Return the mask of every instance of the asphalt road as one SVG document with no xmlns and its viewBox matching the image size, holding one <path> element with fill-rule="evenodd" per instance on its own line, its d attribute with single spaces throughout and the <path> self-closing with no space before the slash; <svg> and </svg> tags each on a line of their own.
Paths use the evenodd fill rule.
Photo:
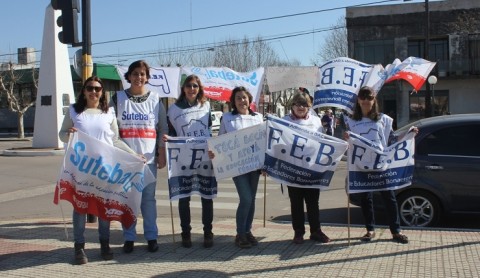
<svg viewBox="0 0 480 278">
<path fill-rule="evenodd" d="M 10 157 L 6 156 L 0 156 L 0 220 L 40 218 L 58 218 L 63 216 L 69 220 L 71 216 L 71 207 L 67 202 L 60 206 L 53 205 L 53 195 L 55 184 L 62 162 L 63 156 Z M 344 181 L 346 174 L 346 164 L 342 162 L 335 173 L 329 190 L 323 191 L 320 198 L 320 215 L 322 223 L 362 225 L 363 219 L 360 209 L 355 206 L 348 207 L 347 199 L 344 188 Z M 256 205 L 256 219 L 264 219 L 271 221 L 290 221 L 289 200 L 287 194 L 283 195 L 278 184 L 266 177 L 266 184 L 261 176 Z M 214 201 L 215 209 L 215 218 L 235 217 L 235 210 L 238 200 L 232 180 L 221 180 L 219 184 L 219 198 Z M 167 176 L 166 169 L 158 171 L 157 192 L 157 203 L 159 215 L 170 215 L 169 203 L 166 192 L 166 184 Z M 465 228 L 480 229 L 480 223 L 475 216 L 467 216 L 446 217 L 440 227 L 457 228 Z M 13 141 L 2 139 L 0 143 L 0 150 L 32 146 L 30 141 Z M 378 224 L 386 225 L 385 216 L 382 212 L 376 212 L 376 219 Z M 192 217 L 201 217 L 201 210 L 192 208 Z M 193 197 L 192 202 L 199 202 L 199 197 Z M 172 212 L 177 213 L 175 207 Z M 172 205 L 176 207 L 176 201 Z"/>
</svg>

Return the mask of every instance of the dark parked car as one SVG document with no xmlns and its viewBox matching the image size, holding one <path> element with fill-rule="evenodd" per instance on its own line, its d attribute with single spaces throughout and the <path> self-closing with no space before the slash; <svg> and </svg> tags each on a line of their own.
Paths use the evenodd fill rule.
<svg viewBox="0 0 480 278">
<path fill-rule="evenodd" d="M 411 123 L 401 128 L 397 132 L 403 132 L 413 125 L 419 127 L 419 132 L 415 139 L 416 146 L 415 159 L 415 167 L 412 185 L 396 191 L 401 221 L 404 226 L 436 226 L 446 215 L 461 214 L 480 214 L 480 114 L 459 114 L 427 118 Z M 379 193 L 374 199 L 375 208 L 379 209 L 383 205 Z M 355 205 L 359 205 L 359 201 L 355 194 L 350 194 L 350 202 Z"/>
</svg>

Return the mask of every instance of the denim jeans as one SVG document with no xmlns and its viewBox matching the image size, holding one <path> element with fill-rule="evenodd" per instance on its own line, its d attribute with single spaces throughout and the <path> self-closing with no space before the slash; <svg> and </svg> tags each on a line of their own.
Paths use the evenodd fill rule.
<svg viewBox="0 0 480 278">
<path fill-rule="evenodd" d="M 190 234 L 191 228 L 191 224 L 190 226 L 191 221 L 190 204 L 191 197 L 187 197 L 179 199 L 178 209 L 179 207 L 180 224 L 182 229 L 182 233 L 186 234 Z M 202 216 L 203 230 L 205 234 L 212 232 L 213 212 L 213 200 L 209 199 L 201 198 L 202 208 Z"/>
<path fill-rule="evenodd" d="M 392 234 L 400 233 L 400 220 L 396 197 L 395 196 L 395 192 L 392 190 L 387 190 L 385 191 L 380 191 L 386 210 L 389 223 L 389 227 Z M 357 194 L 361 194 L 361 208 L 365 219 L 365 223 L 367 231 L 374 231 L 375 220 L 374 216 L 373 201 L 373 192 L 364 192 L 362 193 L 355 193 Z"/>
<path fill-rule="evenodd" d="M 72 220 L 73 224 L 74 243 L 85 243 L 85 235 L 84 237 L 86 222 L 86 214 L 81 214 L 74 211 L 73 212 Z M 108 242 L 110 234 L 110 221 L 103 220 L 100 218 L 98 218 L 98 223 L 99 241 L 107 240 Z"/>
<path fill-rule="evenodd" d="M 251 232 L 252 225 L 255 211 L 255 202 L 256 194 L 258 186 L 260 171 L 254 171 L 238 176 L 232 178 L 236 187 L 239 198 L 239 202 L 236 214 L 237 235 L 244 235 L 247 233 Z"/>
<path fill-rule="evenodd" d="M 290 200 L 291 208 L 292 226 L 295 232 L 305 233 L 305 222 L 304 201 L 307 209 L 307 216 L 310 228 L 310 232 L 313 233 L 317 232 L 320 228 L 319 211 L 319 202 L 320 190 L 312 188 L 303 188 L 288 186 L 288 191 Z"/>
<path fill-rule="evenodd" d="M 154 177 L 155 182 L 149 184 L 144 188 L 142 192 L 141 207 L 141 212 L 143 219 L 144 237 L 147 241 L 150 240 L 156 240 L 158 236 L 158 229 L 156 221 L 157 219 L 157 211 L 155 195 L 156 189 L 157 167 L 156 162 L 151 164 L 147 164 L 152 173 Z M 125 241 L 136 241 L 136 221 L 130 228 L 123 227 L 123 233 Z"/>
</svg>

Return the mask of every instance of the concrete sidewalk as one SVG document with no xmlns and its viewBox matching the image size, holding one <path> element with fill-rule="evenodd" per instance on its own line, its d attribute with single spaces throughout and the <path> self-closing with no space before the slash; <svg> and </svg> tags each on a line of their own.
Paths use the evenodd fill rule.
<svg viewBox="0 0 480 278">
<path fill-rule="evenodd" d="M 73 265 L 73 249 L 71 220 L 68 216 L 66 227 L 61 219 L 39 220 L 16 220 L 0 223 L 0 277 L 224 277 L 406 277 L 480 277 L 480 230 L 466 230 L 460 231 L 427 229 L 403 230 L 410 240 L 409 244 L 392 243 L 390 233 L 386 227 L 376 229 L 377 238 L 370 243 L 361 243 L 358 238 L 364 233 L 364 227 L 354 227 L 350 228 L 351 238 L 349 245 L 347 226 L 323 225 L 323 231 L 333 240 L 328 244 L 320 244 L 307 240 L 301 245 L 292 244 L 293 231 L 289 223 L 279 223 L 267 222 L 265 228 L 260 220 L 255 220 L 253 233 L 260 241 L 258 246 L 247 249 L 240 249 L 234 245 L 235 225 L 235 218 L 219 219 L 214 220 L 215 246 L 209 249 L 203 248 L 203 238 L 201 222 L 192 222 L 192 233 L 193 247 L 189 249 L 180 246 L 180 237 L 177 230 L 176 243 L 173 242 L 171 220 L 167 218 L 158 218 L 160 233 L 159 241 L 160 249 L 155 253 L 147 253 L 146 244 L 140 234 L 133 253 L 125 255 L 122 251 L 123 242 L 121 228 L 118 222 L 112 222 L 111 242 L 114 252 L 114 259 L 110 261 L 103 261 L 100 256 L 96 223 L 87 225 L 87 237 L 86 252 L 90 263 L 81 266 Z M 178 219 L 175 219 L 175 229 L 179 229 Z M 137 229 L 142 227 L 140 222 Z"/>
</svg>

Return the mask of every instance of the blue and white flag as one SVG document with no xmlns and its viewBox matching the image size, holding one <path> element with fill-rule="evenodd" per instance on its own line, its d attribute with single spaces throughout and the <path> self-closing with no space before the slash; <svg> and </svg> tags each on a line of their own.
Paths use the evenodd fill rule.
<svg viewBox="0 0 480 278">
<path fill-rule="evenodd" d="M 169 194 L 170 200 L 174 200 L 190 196 L 194 194 L 200 195 L 202 198 L 211 199 L 215 198 L 217 194 L 217 182 L 215 178 L 211 161 L 208 156 L 207 138 L 169 137 L 166 143 L 168 174 Z"/>
<path fill-rule="evenodd" d="M 328 188 L 332 177 L 337 166 L 348 146 L 345 141 L 318 132 L 270 115 L 267 116 L 267 136 L 265 160 L 265 171 L 275 180 L 281 183 L 296 187 L 324 189 Z"/>
<path fill-rule="evenodd" d="M 414 164 L 415 134 L 412 132 L 407 133 L 402 140 L 386 148 L 384 148 L 355 133 L 349 132 L 348 168 L 349 172 L 348 177 L 348 193 L 356 193 L 372 191 L 393 190 L 401 188 L 410 185 L 413 177 Z"/>
</svg>

